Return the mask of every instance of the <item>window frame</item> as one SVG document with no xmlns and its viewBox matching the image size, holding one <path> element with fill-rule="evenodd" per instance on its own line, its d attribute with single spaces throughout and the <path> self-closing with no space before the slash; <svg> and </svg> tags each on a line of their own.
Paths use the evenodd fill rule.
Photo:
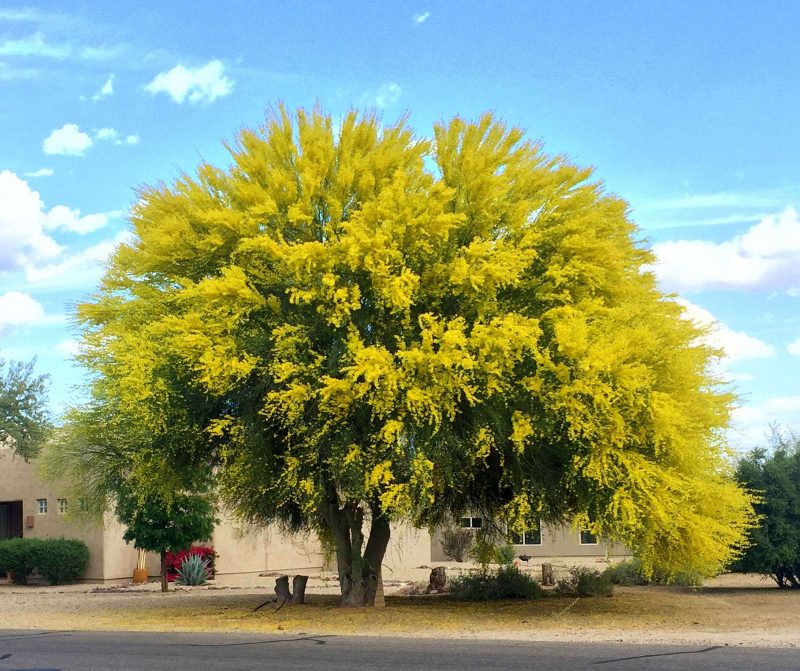
<svg viewBox="0 0 800 671">
<path fill-rule="evenodd" d="M 600 544 L 600 541 L 597 535 L 588 530 L 579 530 L 579 542 L 581 546 L 596 546 Z M 584 534 L 587 534 L 595 540 L 591 542 L 584 542 Z"/>
<path fill-rule="evenodd" d="M 67 514 L 68 510 L 68 499 L 64 498 L 57 498 L 57 510 L 58 514 L 63 515 Z"/>
<path fill-rule="evenodd" d="M 478 516 L 467 516 L 460 518 L 460 528 L 473 530 L 477 530 L 483 528 L 483 518 Z M 465 521 L 469 521 L 469 523 L 465 525 Z M 476 519 L 478 522 L 476 525 Z"/>
<path fill-rule="evenodd" d="M 536 527 L 535 531 L 526 531 L 517 536 L 512 534 L 509 543 L 515 546 L 541 547 L 543 543 L 542 534 L 542 528 L 540 520 L 536 520 Z M 528 542 L 528 535 L 534 533 L 538 534 L 538 542 Z M 515 542 L 518 537 L 523 542 Z"/>
<path fill-rule="evenodd" d="M 48 498 L 36 498 L 37 504 L 37 515 L 44 515 L 48 513 Z"/>
</svg>

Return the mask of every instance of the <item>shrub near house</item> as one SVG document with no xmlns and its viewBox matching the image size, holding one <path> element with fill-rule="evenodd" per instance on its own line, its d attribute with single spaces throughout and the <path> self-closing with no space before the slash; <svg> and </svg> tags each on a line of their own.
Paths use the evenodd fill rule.
<svg viewBox="0 0 800 671">
<path fill-rule="evenodd" d="M 15 584 L 26 584 L 35 571 L 41 574 L 51 585 L 75 582 L 85 570 L 89 561 L 89 551 L 87 545 L 80 540 L 68 539 L 15 538 L 0 541 L 0 573 L 7 572 L 11 574 L 12 580 Z"/>
</svg>

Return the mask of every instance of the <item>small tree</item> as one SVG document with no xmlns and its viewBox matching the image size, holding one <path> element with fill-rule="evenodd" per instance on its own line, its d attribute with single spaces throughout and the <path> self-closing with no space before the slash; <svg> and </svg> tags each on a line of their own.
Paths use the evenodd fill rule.
<svg viewBox="0 0 800 671">
<path fill-rule="evenodd" d="M 179 494 L 167 500 L 151 495 L 141 499 L 134 494 L 127 494 L 119 497 L 116 509 L 117 517 L 127 528 L 123 536 L 124 540 L 138 549 L 160 553 L 161 581 L 162 593 L 168 590 L 166 555 L 168 551 L 178 551 L 186 548 L 196 541 L 202 542 L 211 539 L 215 522 L 212 505 L 205 496 L 193 494 Z"/>
<path fill-rule="evenodd" d="M 800 439 L 776 434 L 773 439 L 773 448 L 771 452 L 763 448 L 753 449 L 738 465 L 737 476 L 741 484 L 755 493 L 759 498 L 755 506 L 756 513 L 761 517 L 761 523 L 750 532 L 751 544 L 734 568 L 741 571 L 761 573 L 772 577 L 780 588 L 800 588 Z"/>
<path fill-rule="evenodd" d="M 34 375 L 35 359 L 27 363 L 11 361 L 7 364 L 0 358 L 0 446 L 8 445 L 27 460 L 37 455 L 50 427 L 50 420 L 47 408 L 48 394 L 48 375 Z"/>
</svg>

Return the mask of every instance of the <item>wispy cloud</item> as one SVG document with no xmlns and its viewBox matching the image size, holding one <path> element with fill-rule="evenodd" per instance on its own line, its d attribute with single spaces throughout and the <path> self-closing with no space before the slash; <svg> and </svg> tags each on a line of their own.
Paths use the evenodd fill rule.
<svg viewBox="0 0 800 671">
<path fill-rule="evenodd" d="M 97 93 L 92 96 L 92 100 L 95 102 L 112 95 L 114 91 L 113 84 L 114 78 L 114 74 L 111 74 Z"/>
<path fill-rule="evenodd" d="M 800 356 L 800 337 L 799 337 L 787 345 L 787 351 L 791 354 L 795 356 Z"/>
<path fill-rule="evenodd" d="M 11 39 L 0 42 L 0 56 L 34 56 L 62 60 L 68 58 L 72 52 L 71 46 L 66 44 L 50 44 L 46 42 L 44 36 L 40 31 L 34 34 L 20 39 Z"/>
<path fill-rule="evenodd" d="M 25 176 L 35 178 L 42 177 L 46 177 L 54 175 L 54 170 L 49 168 L 42 168 L 35 171 L 25 173 Z"/>
<path fill-rule="evenodd" d="M 36 21 L 42 16 L 39 10 L 32 8 L 0 8 L 0 22 L 9 22 Z"/>
<path fill-rule="evenodd" d="M 742 449 L 748 449 L 759 446 L 764 446 L 769 442 L 770 426 L 786 427 L 797 433 L 800 428 L 800 396 L 780 396 L 767 399 L 759 403 L 744 405 L 733 410 L 732 421 L 733 443 Z"/>
<path fill-rule="evenodd" d="M 235 81 L 224 75 L 224 66 L 220 60 L 214 60 L 201 67 L 190 68 L 180 64 L 169 70 L 158 74 L 144 89 L 153 95 L 163 93 L 169 96 L 174 102 L 181 104 L 187 100 L 190 104 L 210 103 L 233 92 Z"/>
<path fill-rule="evenodd" d="M 128 135 L 123 138 L 117 130 L 111 127 L 105 127 L 95 131 L 95 140 L 100 141 L 107 141 L 115 145 L 121 145 L 125 144 L 130 145 L 137 145 L 140 141 L 139 136 L 134 134 Z"/>
<path fill-rule="evenodd" d="M 0 81 L 8 81 L 24 79 L 32 79 L 39 76 L 39 72 L 36 68 L 24 67 L 15 67 L 4 62 L 0 62 Z"/>
<path fill-rule="evenodd" d="M 401 86 L 394 82 L 390 82 L 381 85 L 377 90 L 366 91 L 360 96 L 359 100 L 362 105 L 374 105 L 380 108 L 384 109 L 391 106 L 398 101 L 403 92 Z"/>
<path fill-rule="evenodd" d="M 424 23 L 431 15 L 429 11 L 426 11 L 422 13 L 414 14 L 412 17 L 413 22 L 418 25 Z"/>
</svg>

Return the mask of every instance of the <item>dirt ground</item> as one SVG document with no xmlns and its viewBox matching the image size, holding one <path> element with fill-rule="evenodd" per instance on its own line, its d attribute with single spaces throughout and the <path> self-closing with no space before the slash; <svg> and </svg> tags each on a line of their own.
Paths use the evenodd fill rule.
<svg viewBox="0 0 800 671">
<path fill-rule="evenodd" d="M 623 642 L 800 647 L 800 628 L 797 623 L 800 591 L 778 590 L 772 582 L 755 575 L 727 575 L 711 580 L 698 590 L 682 587 L 639 587 L 617 588 L 613 597 L 577 599 L 551 594 L 537 601 L 470 604 L 455 602 L 444 596 L 399 596 L 428 572 L 423 570 L 385 580 L 386 609 L 343 609 L 336 607 L 336 582 L 331 575 L 313 575 L 309 582 L 307 606 L 286 606 L 275 612 L 273 604 L 253 612 L 272 592 L 273 577 L 251 576 L 235 580 L 230 578 L 206 587 L 178 588 L 161 595 L 156 584 L 141 586 L 16 586 L 0 582 L 0 629 L 111 630 L 160 631 L 243 631 L 293 635 L 302 633 L 512 639 L 559 641 L 618 641 Z"/>
</svg>

